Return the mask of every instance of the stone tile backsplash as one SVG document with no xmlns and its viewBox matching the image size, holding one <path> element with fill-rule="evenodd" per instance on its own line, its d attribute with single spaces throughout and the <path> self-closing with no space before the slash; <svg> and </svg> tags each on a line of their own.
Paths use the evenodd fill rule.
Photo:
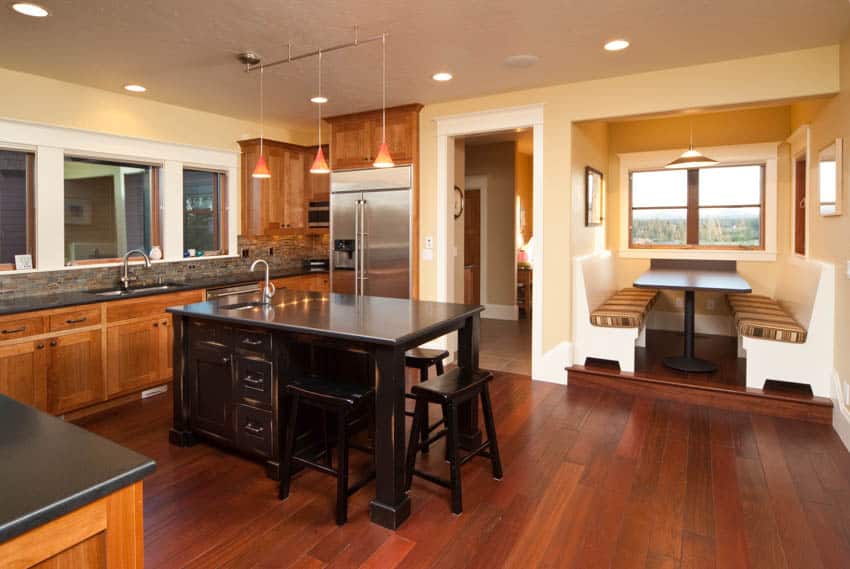
<svg viewBox="0 0 850 569">
<path fill-rule="evenodd" d="M 290 236 L 263 238 L 239 238 L 237 257 L 233 258 L 187 260 L 176 262 L 155 262 L 150 270 L 141 265 L 130 265 L 130 275 L 137 277 L 132 286 L 145 286 L 159 281 L 180 282 L 230 275 L 248 272 L 254 259 L 262 258 L 268 261 L 273 271 L 301 268 L 306 258 L 327 258 L 329 253 L 328 235 L 294 235 Z M 120 285 L 121 266 L 86 269 L 74 269 L 16 274 L 12 271 L 0 273 L 0 299 L 9 299 L 43 294 L 115 288 Z M 248 257 L 241 257 L 242 249 L 248 249 Z"/>
</svg>

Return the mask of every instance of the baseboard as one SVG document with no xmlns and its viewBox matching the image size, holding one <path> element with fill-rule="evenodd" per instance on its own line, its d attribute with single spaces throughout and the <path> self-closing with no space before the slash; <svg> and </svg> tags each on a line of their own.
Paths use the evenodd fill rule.
<svg viewBox="0 0 850 569">
<path fill-rule="evenodd" d="M 518 305 L 512 305 L 484 304 L 485 309 L 481 316 L 483 318 L 506 320 L 518 320 Z"/>
<path fill-rule="evenodd" d="M 697 333 L 704 334 L 731 336 L 736 336 L 731 316 L 727 315 L 709 314 L 695 314 L 695 329 Z M 679 312 L 673 312 L 653 310 L 649 312 L 647 319 L 647 328 L 651 330 L 656 330 L 683 331 L 683 313 Z"/>
<path fill-rule="evenodd" d="M 842 386 L 837 371 L 833 371 L 832 380 L 833 419 L 832 423 L 835 431 L 838 435 L 845 447 L 850 451 L 850 412 L 843 403 L 844 399 L 842 396 Z"/>
<path fill-rule="evenodd" d="M 565 368 L 572 365 L 573 353 L 573 344 L 570 342 L 561 342 L 549 351 L 542 354 L 538 361 L 534 358 L 532 369 L 532 380 L 541 381 L 566 385 L 567 383 Z"/>
</svg>

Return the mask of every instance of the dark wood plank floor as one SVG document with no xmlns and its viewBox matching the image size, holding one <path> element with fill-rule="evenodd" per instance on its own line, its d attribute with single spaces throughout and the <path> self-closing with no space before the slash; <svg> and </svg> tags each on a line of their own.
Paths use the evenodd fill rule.
<svg viewBox="0 0 850 569">
<path fill-rule="evenodd" d="M 478 458 L 464 467 L 464 515 L 451 516 L 446 491 L 417 479 L 412 490 L 413 515 L 397 533 L 369 523 L 367 505 L 373 490 L 371 485 L 351 498 L 349 524 L 340 528 L 333 523 L 334 480 L 313 471 L 295 478 L 290 500 L 278 502 L 275 484 L 264 476 L 262 466 L 203 444 L 190 448 L 175 448 L 166 443 L 171 409 L 168 395 L 133 404 L 86 421 L 86 427 L 156 459 L 159 468 L 145 483 L 145 544 L 147 568 L 274 567 L 481 567 L 763 568 L 850 568 L 850 457 L 829 426 L 633 397 L 620 393 L 532 382 L 525 376 L 498 374 L 492 390 L 505 470 L 504 481 L 493 481 L 486 461 Z M 426 468 L 443 469 L 436 447 Z"/>
</svg>

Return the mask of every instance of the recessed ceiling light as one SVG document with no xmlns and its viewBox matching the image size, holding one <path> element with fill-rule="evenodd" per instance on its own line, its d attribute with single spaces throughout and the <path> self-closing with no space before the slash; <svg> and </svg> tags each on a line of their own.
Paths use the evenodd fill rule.
<svg viewBox="0 0 850 569">
<path fill-rule="evenodd" d="M 144 86 L 136 84 L 128 84 L 124 86 L 125 90 L 136 93 L 142 93 L 146 91 L 147 90 Z"/>
<path fill-rule="evenodd" d="M 620 51 L 626 49 L 630 44 L 627 40 L 623 39 L 616 39 L 608 42 L 604 45 L 604 49 L 608 51 Z"/>
<path fill-rule="evenodd" d="M 318 104 L 323 104 L 328 102 L 328 98 L 324 96 L 315 96 L 310 99 L 311 102 Z"/>
<path fill-rule="evenodd" d="M 432 79 L 436 81 L 443 82 L 450 81 L 453 77 L 452 73 L 444 72 L 440 72 L 433 74 Z"/>
<path fill-rule="evenodd" d="M 41 6 L 31 3 L 20 2 L 12 4 L 12 9 L 20 14 L 32 17 L 41 18 L 47 17 L 49 13 L 46 9 Z"/>
<path fill-rule="evenodd" d="M 504 64 L 510 67 L 521 68 L 527 68 L 539 63 L 539 57 L 532 54 L 519 54 L 507 57 L 504 61 Z"/>
</svg>

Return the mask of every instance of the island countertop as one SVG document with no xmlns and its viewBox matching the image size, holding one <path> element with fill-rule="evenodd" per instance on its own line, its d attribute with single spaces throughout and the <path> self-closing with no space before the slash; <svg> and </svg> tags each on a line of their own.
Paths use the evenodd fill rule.
<svg viewBox="0 0 850 569">
<path fill-rule="evenodd" d="M 0 544 L 138 481 L 155 470 L 155 462 L 144 456 L 62 420 L 0 395 Z"/>
<path fill-rule="evenodd" d="M 276 293 L 268 306 L 258 306 L 259 294 L 234 296 L 190 305 L 170 307 L 167 311 L 176 315 L 208 319 L 242 326 L 320 335 L 339 339 L 364 340 L 374 343 L 394 345 L 403 344 L 414 337 L 438 330 L 451 321 L 460 321 L 483 310 L 483 306 L 446 303 L 394 298 L 283 290 Z"/>
</svg>

